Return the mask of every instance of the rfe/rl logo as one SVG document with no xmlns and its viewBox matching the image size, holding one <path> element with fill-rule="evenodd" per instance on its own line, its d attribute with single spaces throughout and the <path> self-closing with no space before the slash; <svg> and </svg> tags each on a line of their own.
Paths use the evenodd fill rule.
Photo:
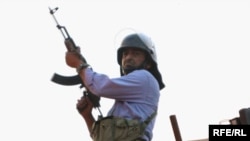
<svg viewBox="0 0 250 141">
<path fill-rule="evenodd" d="M 213 136 L 247 136 L 247 134 L 245 134 L 243 129 L 213 129 Z"/>
</svg>

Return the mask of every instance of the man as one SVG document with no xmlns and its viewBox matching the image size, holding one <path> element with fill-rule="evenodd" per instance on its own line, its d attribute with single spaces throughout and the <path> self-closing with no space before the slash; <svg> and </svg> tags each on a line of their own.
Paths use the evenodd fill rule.
<svg viewBox="0 0 250 141">
<path fill-rule="evenodd" d="M 106 126 L 105 128 L 111 127 L 108 131 L 99 131 L 97 134 L 95 130 L 102 130 L 104 127 L 97 127 L 101 121 L 96 122 L 95 118 L 92 115 L 92 111 L 93 105 L 87 97 L 83 97 L 78 101 L 77 106 L 78 111 L 84 119 L 88 127 L 91 137 L 95 140 L 105 141 L 108 140 L 101 136 L 110 136 L 106 134 L 111 134 L 111 139 L 109 141 L 115 140 L 124 141 L 151 141 L 153 136 L 152 132 L 155 121 L 155 116 L 157 111 L 160 94 L 160 90 L 166 87 L 162 81 L 162 78 L 157 66 L 156 54 L 153 42 L 144 34 L 138 33 L 128 35 L 124 38 L 117 52 L 117 60 L 120 67 L 121 77 L 117 78 L 109 78 L 107 75 L 95 72 L 82 60 L 76 52 L 66 52 L 66 61 L 67 65 L 76 69 L 86 87 L 90 92 L 99 97 L 109 98 L 115 100 L 114 104 L 108 113 L 107 119 L 112 121 L 111 122 L 107 121 L 103 122 L 102 125 L 111 124 Z M 119 128 L 121 119 L 126 119 L 126 122 L 130 127 Z M 140 128 L 137 135 L 133 135 L 137 133 L 137 127 Z M 137 121 L 144 124 L 137 125 Z M 119 131 L 124 128 L 127 128 L 128 130 Z M 121 136 L 117 134 L 121 132 Z M 104 133 L 98 133 L 100 132 L 106 132 Z M 131 129 L 133 125 L 133 130 Z"/>
</svg>

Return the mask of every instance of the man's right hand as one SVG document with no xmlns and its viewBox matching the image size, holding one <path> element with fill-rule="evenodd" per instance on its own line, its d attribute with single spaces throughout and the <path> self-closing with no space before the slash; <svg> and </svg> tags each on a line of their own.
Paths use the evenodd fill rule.
<svg viewBox="0 0 250 141">
<path fill-rule="evenodd" d="M 92 127 L 95 121 L 95 120 L 92 114 L 93 105 L 89 98 L 86 96 L 82 96 L 81 99 L 79 99 L 76 105 L 76 107 L 78 111 L 84 119 L 88 128 L 89 133 L 91 134 L 92 130 Z"/>
<path fill-rule="evenodd" d="M 76 105 L 76 108 L 80 114 L 84 117 L 89 116 L 91 114 L 92 114 L 93 105 L 89 98 L 86 96 L 82 96 L 81 99 L 79 99 Z"/>
</svg>

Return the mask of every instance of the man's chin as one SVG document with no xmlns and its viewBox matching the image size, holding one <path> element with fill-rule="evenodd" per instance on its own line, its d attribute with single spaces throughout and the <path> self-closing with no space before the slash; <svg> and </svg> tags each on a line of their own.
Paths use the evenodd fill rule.
<svg viewBox="0 0 250 141">
<path fill-rule="evenodd" d="M 137 69 L 136 68 L 132 66 L 127 66 L 123 68 L 123 72 L 126 74 L 128 74 L 133 71 Z"/>
<path fill-rule="evenodd" d="M 126 70 L 134 69 L 136 68 L 136 67 L 129 65 L 126 65 L 126 66 L 122 68 Z"/>
</svg>

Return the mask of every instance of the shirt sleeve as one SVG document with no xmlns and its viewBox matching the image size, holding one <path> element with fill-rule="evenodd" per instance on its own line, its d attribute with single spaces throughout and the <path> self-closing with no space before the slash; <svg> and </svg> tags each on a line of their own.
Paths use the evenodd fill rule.
<svg viewBox="0 0 250 141">
<path fill-rule="evenodd" d="M 94 94 L 98 96 L 114 99 L 119 100 L 133 101 L 138 99 L 143 100 L 142 96 L 143 97 L 145 97 L 144 93 L 147 92 L 152 91 L 152 89 L 155 89 L 159 87 L 155 86 L 158 84 L 154 78 L 148 71 L 144 70 L 137 70 L 132 72 L 127 75 L 116 78 L 109 78 L 107 75 L 98 73 L 88 68 L 88 69 L 85 70 L 85 77 L 86 75 L 84 82 L 86 87 Z"/>
</svg>

